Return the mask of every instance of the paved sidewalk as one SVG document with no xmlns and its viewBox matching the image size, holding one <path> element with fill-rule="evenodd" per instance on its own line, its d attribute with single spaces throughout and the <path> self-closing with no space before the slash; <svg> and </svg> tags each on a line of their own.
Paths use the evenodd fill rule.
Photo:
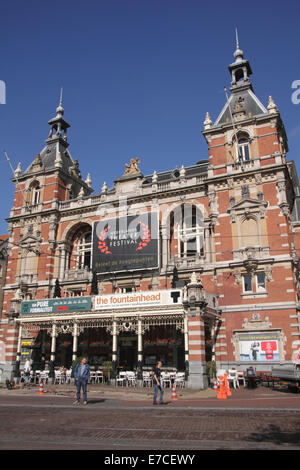
<svg viewBox="0 0 300 470">
<path fill-rule="evenodd" d="M 226 408 L 245 409 L 255 408 L 256 409 L 289 409 L 300 410 L 300 393 L 291 392 L 286 389 L 274 389 L 262 386 L 252 390 L 242 387 L 238 389 L 231 389 L 232 395 L 225 399 L 217 399 L 217 392 L 211 389 L 201 390 L 179 389 L 176 390 L 177 401 L 172 398 L 172 389 L 169 388 L 165 389 L 164 399 L 168 407 Z M 153 389 L 149 388 L 120 387 L 110 386 L 103 384 L 88 384 L 88 400 L 90 406 L 106 406 L 111 402 L 114 406 L 135 407 L 152 407 Z M 22 398 L 22 402 L 41 400 L 46 397 L 60 397 L 62 402 L 68 404 L 72 404 L 75 396 L 75 388 L 74 384 L 66 384 L 58 385 L 46 384 L 44 388 L 44 395 L 39 395 L 39 385 L 32 385 L 28 387 L 9 390 L 4 386 L 0 386 L 0 402 L 7 396 L 15 396 L 18 400 Z"/>
</svg>

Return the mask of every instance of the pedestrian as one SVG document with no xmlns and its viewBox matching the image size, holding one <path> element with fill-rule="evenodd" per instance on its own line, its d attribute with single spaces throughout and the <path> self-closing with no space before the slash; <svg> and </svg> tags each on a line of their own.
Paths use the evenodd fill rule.
<svg viewBox="0 0 300 470">
<path fill-rule="evenodd" d="M 159 404 L 164 404 L 163 399 L 164 390 L 162 386 L 161 379 L 161 370 L 162 362 L 158 361 L 155 368 L 153 370 L 153 378 L 154 388 L 153 405 L 157 405 L 157 398 L 158 392 L 159 390 L 160 394 Z"/>
<path fill-rule="evenodd" d="M 87 358 L 83 357 L 80 364 L 77 364 L 75 368 L 74 375 L 76 386 L 76 400 L 73 404 L 79 404 L 80 402 L 80 392 L 82 387 L 83 397 L 83 404 L 86 405 L 87 403 L 87 392 L 86 388 L 88 379 L 89 381 L 90 373 L 90 368 L 88 364 L 87 363 Z"/>
<path fill-rule="evenodd" d="M 24 366 L 24 380 L 25 384 L 28 384 L 29 382 L 30 377 L 31 367 L 29 359 L 26 359 Z"/>
</svg>

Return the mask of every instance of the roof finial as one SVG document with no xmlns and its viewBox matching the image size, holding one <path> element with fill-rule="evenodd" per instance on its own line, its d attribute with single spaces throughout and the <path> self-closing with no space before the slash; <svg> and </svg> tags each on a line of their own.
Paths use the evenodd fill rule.
<svg viewBox="0 0 300 470">
<path fill-rule="evenodd" d="M 60 94 L 60 98 L 59 105 L 56 110 L 57 114 L 62 115 L 64 114 L 64 109 L 62 105 L 63 88 L 61 86 Z"/>
<path fill-rule="evenodd" d="M 238 32 L 237 28 L 235 29 L 236 33 L 236 49 L 239 49 L 239 43 L 238 36 Z"/>
<path fill-rule="evenodd" d="M 234 57 L 236 62 L 243 60 L 243 52 L 240 48 L 239 44 L 238 31 L 236 27 L 236 49 L 234 53 Z"/>
</svg>

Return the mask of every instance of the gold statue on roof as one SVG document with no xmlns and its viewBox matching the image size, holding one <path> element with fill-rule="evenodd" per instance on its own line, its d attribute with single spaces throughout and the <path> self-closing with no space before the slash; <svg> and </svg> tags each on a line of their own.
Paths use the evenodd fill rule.
<svg viewBox="0 0 300 470">
<path fill-rule="evenodd" d="M 135 158 L 131 158 L 129 164 L 125 164 L 126 169 L 125 170 L 124 175 L 129 175 L 133 174 L 140 173 L 140 169 L 138 167 L 138 163 L 140 163 L 140 159 L 137 157 Z"/>
</svg>

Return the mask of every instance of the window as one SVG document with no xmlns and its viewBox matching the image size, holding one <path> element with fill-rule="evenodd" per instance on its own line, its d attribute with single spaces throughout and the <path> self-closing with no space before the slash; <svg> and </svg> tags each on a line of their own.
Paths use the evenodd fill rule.
<svg viewBox="0 0 300 470">
<path fill-rule="evenodd" d="M 266 289 L 265 273 L 258 273 L 256 276 L 256 287 L 257 291 L 265 291 Z"/>
<path fill-rule="evenodd" d="M 244 292 L 252 292 L 252 275 L 244 275 L 243 278 Z"/>
<path fill-rule="evenodd" d="M 178 231 L 177 235 L 178 239 L 178 255 L 180 258 L 187 257 L 204 256 L 204 247 L 203 224 L 203 218 L 202 214 L 199 209 L 195 206 L 185 205 L 184 208 L 182 206 L 182 218 L 181 223 L 178 224 Z"/>
<path fill-rule="evenodd" d="M 238 140 L 238 160 L 241 161 L 249 161 L 250 159 L 249 143 L 248 139 L 244 138 L 242 138 Z"/>
<path fill-rule="evenodd" d="M 243 275 L 243 292 L 244 294 L 249 293 L 257 293 L 266 292 L 266 280 L 265 273 L 258 273 L 254 275 L 250 274 L 247 274 Z"/>
<path fill-rule="evenodd" d="M 77 268 L 79 269 L 83 269 L 86 267 L 90 268 L 91 256 L 91 236 L 92 238 L 91 232 L 87 232 L 80 237 L 78 241 L 78 245 Z"/>
<path fill-rule="evenodd" d="M 119 293 L 124 293 L 122 294 L 128 293 L 135 292 L 135 287 L 133 286 L 127 286 L 125 287 L 119 287 Z"/>
<path fill-rule="evenodd" d="M 29 203 L 33 205 L 35 205 L 39 204 L 40 200 L 40 194 L 41 190 L 40 185 L 38 181 L 36 181 L 32 183 L 29 188 Z"/>
</svg>

